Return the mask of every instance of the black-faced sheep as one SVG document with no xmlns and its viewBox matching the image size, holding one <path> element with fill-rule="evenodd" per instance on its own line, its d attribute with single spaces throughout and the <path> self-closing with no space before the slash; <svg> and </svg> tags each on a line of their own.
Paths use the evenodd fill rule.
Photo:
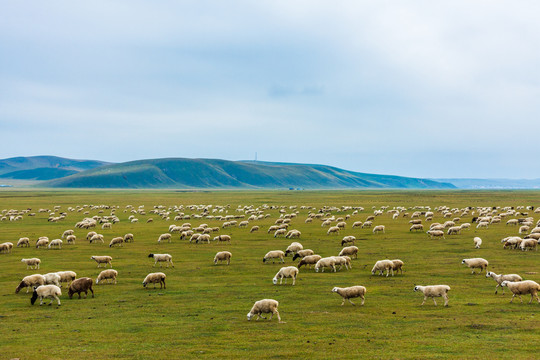
<svg viewBox="0 0 540 360">
<path fill-rule="evenodd" d="M 59 307 L 61 304 L 59 297 L 61 295 L 61 290 L 58 286 L 54 285 L 41 285 L 39 286 L 34 286 L 33 290 L 33 294 L 31 299 L 31 303 L 33 306 L 38 297 L 40 298 L 40 306 L 43 305 L 43 299 L 46 298 L 52 299 L 48 305 L 52 305 L 53 300 L 56 299 Z"/>
</svg>

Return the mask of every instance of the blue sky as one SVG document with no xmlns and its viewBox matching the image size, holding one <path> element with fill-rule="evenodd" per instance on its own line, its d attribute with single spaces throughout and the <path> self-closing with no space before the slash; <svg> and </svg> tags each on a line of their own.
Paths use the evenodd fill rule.
<svg viewBox="0 0 540 360">
<path fill-rule="evenodd" d="M 540 132 L 540 24 L 537 20 L 540 3 L 533 1 L 343 1 L 339 2 L 323 1 L 127 1 L 84 2 L 60 1 L 0 2 L 0 158 L 47 154 L 82 159 L 96 159 L 117 162 L 149 158 L 172 157 L 222 158 L 230 160 L 253 159 L 257 151 L 259 160 L 326 164 L 357 171 L 420 177 L 475 177 L 540 178 L 540 168 L 534 164 L 539 155 L 535 139 Z"/>
</svg>

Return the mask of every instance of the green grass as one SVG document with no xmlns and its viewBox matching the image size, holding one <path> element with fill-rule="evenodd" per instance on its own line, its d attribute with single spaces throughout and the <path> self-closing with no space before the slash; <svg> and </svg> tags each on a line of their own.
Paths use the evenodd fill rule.
<svg viewBox="0 0 540 360">
<path fill-rule="evenodd" d="M 38 214 L 18 222 L 0 221 L 0 242 L 15 242 L 22 236 L 29 236 L 34 244 L 39 235 L 58 239 L 65 229 L 74 229 L 78 242 L 59 251 L 15 247 L 12 254 L 0 254 L 0 352 L 3 358 L 91 359 L 202 358 L 398 358 L 402 359 L 491 358 L 535 358 L 540 304 L 520 304 L 518 299 L 510 304 L 510 295 L 494 295 L 495 282 L 484 275 L 472 275 L 460 260 L 467 257 L 485 257 L 494 272 L 520 273 L 524 278 L 540 282 L 540 274 L 525 274 L 538 271 L 539 253 L 501 249 L 500 238 L 517 233 L 517 228 L 498 224 L 486 230 L 471 230 L 445 240 L 429 240 L 425 233 L 409 233 L 408 217 L 394 220 L 387 214 L 377 217 L 374 224 L 386 224 L 386 235 L 373 235 L 369 229 L 350 229 L 352 223 L 373 213 L 372 206 L 410 206 L 421 205 L 458 207 L 540 205 L 540 192 L 501 191 L 497 192 L 443 191 L 211 192 L 139 191 L 0 191 L 0 209 L 30 209 Z M 351 234 L 364 240 L 356 241 L 361 253 L 351 269 L 333 273 L 318 273 L 302 268 L 295 286 L 273 286 L 271 279 L 282 265 L 261 263 L 262 257 L 268 250 L 285 249 L 291 240 L 274 238 L 265 231 L 279 216 L 278 210 L 265 210 L 271 217 L 250 223 L 247 229 L 231 228 L 220 231 L 233 237 L 232 244 L 191 245 L 175 236 L 172 243 L 156 244 L 159 234 L 166 232 L 170 224 L 192 223 L 220 226 L 223 221 L 202 219 L 168 221 L 148 212 L 156 205 L 187 205 L 191 204 L 231 205 L 229 214 L 241 214 L 234 211 L 237 205 L 297 205 L 300 213 L 290 226 L 302 232 L 301 244 L 324 256 L 338 255 L 341 237 Z M 13 293 L 21 278 L 32 273 L 71 270 L 94 279 L 100 273 L 91 255 L 111 255 L 119 276 L 117 285 L 94 285 L 95 298 L 69 300 L 64 286 L 61 307 L 30 305 L 30 293 Z M 81 212 L 69 212 L 65 220 L 58 223 L 47 223 L 48 213 L 37 213 L 37 209 L 60 205 L 62 210 L 84 204 L 121 206 L 116 212 L 121 221 L 110 230 L 95 230 L 105 235 L 106 244 L 90 244 L 84 240 L 87 231 L 74 228 L 74 224 L 86 216 L 98 215 L 97 209 L 85 215 Z M 328 236 L 318 220 L 305 225 L 308 210 L 299 210 L 301 206 L 362 206 L 366 210 L 349 218 L 347 230 L 338 236 Z M 141 282 L 149 272 L 159 271 L 147 256 L 151 252 L 172 254 L 176 268 L 163 270 L 167 275 L 167 290 L 144 289 Z M 283 324 L 273 321 L 246 321 L 246 315 L 255 300 L 273 298 L 279 301 Z M 449 307 L 445 308 L 440 297 L 436 308 L 430 299 L 422 308 L 422 294 L 412 292 L 415 284 L 447 284 L 451 286 Z M 330 292 L 333 286 L 365 285 L 367 289 L 365 306 L 340 306 L 342 298 Z M 405 262 L 405 274 L 389 278 L 372 276 L 370 272 L 375 260 L 398 257 Z M 108 240 L 128 232 L 134 233 L 136 241 L 121 248 L 108 248 Z M 132 213 L 122 211 L 128 203 L 134 206 L 145 205 L 147 215 L 137 215 L 140 222 L 133 224 L 126 219 Z M 220 249 L 233 252 L 231 265 L 213 266 L 213 257 Z M 20 259 L 35 256 L 42 259 L 41 270 L 27 270 Z M 472 239 L 476 235 L 483 239 L 482 249 L 474 249 Z M 255 224 L 261 226 L 261 232 L 249 234 L 249 228 Z M 334 212 L 337 218 L 352 212 Z M 441 214 L 437 214 L 433 221 L 442 222 Z M 470 223 L 471 215 L 462 220 Z M 155 222 L 145 223 L 150 216 Z M 537 221 L 540 216 L 530 212 Z"/>
</svg>

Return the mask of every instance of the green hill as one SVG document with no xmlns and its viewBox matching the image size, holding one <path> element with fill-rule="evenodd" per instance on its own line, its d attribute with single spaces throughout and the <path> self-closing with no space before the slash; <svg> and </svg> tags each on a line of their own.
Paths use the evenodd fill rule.
<svg viewBox="0 0 540 360">
<path fill-rule="evenodd" d="M 76 160 L 52 156 L 35 156 L 31 157 L 18 157 L 3 159 L 0 160 L 0 178 L 15 179 L 25 179 L 47 180 L 62 177 L 108 164 L 107 162 L 91 160 Z"/>
<path fill-rule="evenodd" d="M 359 173 L 328 166 L 299 164 L 232 161 L 209 159 L 166 158 L 162 159 L 142 160 L 103 166 L 58 179 L 41 183 L 40 186 L 70 188 L 177 188 L 200 189 L 279 189 L 288 188 L 319 189 L 371 188 L 388 188 L 443 189 L 456 188 L 451 184 L 424 179 Z"/>
</svg>

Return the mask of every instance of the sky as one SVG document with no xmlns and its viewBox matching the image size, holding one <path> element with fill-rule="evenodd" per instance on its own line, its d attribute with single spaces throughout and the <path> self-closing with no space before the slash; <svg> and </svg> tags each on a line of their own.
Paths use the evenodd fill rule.
<svg viewBox="0 0 540 360">
<path fill-rule="evenodd" d="M 52 1 L 0 1 L 0 158 L 45 155 L 116 162 L 167 157 L 212 158 L 231 160 L 257 160 L 330 165 L 359 172 L 435 178 L 540 178 L 540 148 L 536 140 L 540 134 L 540 1 L 358 1 L 281 0 L 234 1 L 100 1 L 84 2 Z"/>
</svg>

